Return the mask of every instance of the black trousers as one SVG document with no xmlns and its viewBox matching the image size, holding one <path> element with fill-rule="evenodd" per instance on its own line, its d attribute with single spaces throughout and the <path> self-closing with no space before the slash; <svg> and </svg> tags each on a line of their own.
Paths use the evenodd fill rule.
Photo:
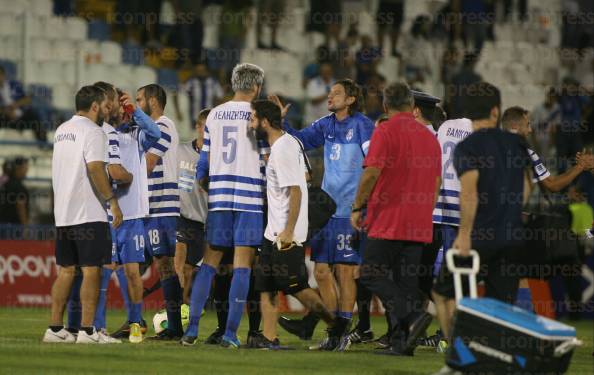
<svg viewBox="0 0 594 375">
<path fill-rule="evenodd" d="M 406 332 L 412 320 L 422 309 L 422 303 L 418 289 L 418 272 L 421 259 L 423 244 L 414 242 L 368 238 L 363 256 L 363 260 L 361 268 L 361 281 L 371 292 L 379 297 L 388 313 L 393 329 Z"/>
</svg>

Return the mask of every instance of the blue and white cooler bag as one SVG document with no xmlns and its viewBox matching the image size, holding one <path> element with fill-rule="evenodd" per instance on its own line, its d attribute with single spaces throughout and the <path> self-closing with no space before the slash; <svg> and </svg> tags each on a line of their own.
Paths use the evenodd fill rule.
<svg viewBox="0 0 594 375">
<path fill-rule="evenodd" d="M 457 268 L 454 263 L 455 250 L 449 250 L 446 254 L 447 265 L 453 274 L 456 290 L 457 308 L 454 319 L 452 339 L 446 357 L 447 365 L 464 373 L 499 374 L 562 374 L 568 369 L 573 350 L 582 343 L 577 339 L 575 328 L 491 298 L 476 298 L 476 276 L 479 262 L 478 253 L 472 251 L 473 268 Z M 462 298 L 461 277 L 464 274 L 469 276 L 470 298 Z"/>
</svg>

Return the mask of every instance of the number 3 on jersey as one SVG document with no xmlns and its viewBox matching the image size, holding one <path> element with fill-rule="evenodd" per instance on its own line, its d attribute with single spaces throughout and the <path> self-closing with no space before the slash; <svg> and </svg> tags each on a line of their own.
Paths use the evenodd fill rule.
<svg viewBox="0 0 594 375">
<path fill-rule="evenodd" d="M 334 144 L 332 147 L 330 156 L 330 160 L 331 160 L 335 161 L 340 159 L 341 147 L 341 145 L 339 144 Z"/>
<path fill-rule="evenodd" d="M 235 126 L 223 126 L 223 147 L 229 147 L 228 150 L 223 152 L 223 160 L 226 164 L 230 164 L 235 161 L 237 150 L 237 140 L 235 136 L 239 129 Z"/>
</svg>

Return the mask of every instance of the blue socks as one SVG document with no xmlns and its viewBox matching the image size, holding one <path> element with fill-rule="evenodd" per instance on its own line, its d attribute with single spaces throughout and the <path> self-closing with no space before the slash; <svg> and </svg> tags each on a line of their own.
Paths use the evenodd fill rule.
<svg viewBox="0 0 594 375">
<path fill-rule="evenodd" d="M 190 319 L 189 324 L 184 335 L 192 337 L 198 337 L 198 329 L 200 317 L 210 293 L 212 282 L 217 270 L 208 264 L 203 264 L 200 268 L 193 282 L 190 300 Z"/>
<path fill-rule="evenodd" d="M 352 312 L 344 312 L 341 311 L 337 312 L 336 316 L 345 319 L 352 320 L 353 314 Z"/>
<path fill-rule="evenodd" d="M 142 302 L 138 303 L 131 303 L 128 312 L 128 321 L 131 323 L 138 323 L 140 324 L 142 320 Z"/>
<path fill-rule="evenodd" d="M 240 323 L 249 289 L 251 269 L 247 268 L 235 268 L 233 272 L 233 277 L 231 282 L 231 286 L 229 294 L 229 310 L 227 323 L 224 338 L 235 341 L 237 340 L 236 334 Z"/>
<path fill-rule="evenodd" d="M 128 312 L 130 311 L 130 307 L 131 305 L 129 297 L 128 282 L 126 277 L 124 268 L 122 267 L 121 267 L 116 270 L 116 276 L 117 276 L 120 289 L 121 293 L 124 303 L 124 305 Z"/>
<path fill-rule="evenodd" d="M 82 312 L 82 306 L 80 302 L 80 291 L 82 283 L 82 273 L 78 273 L 75 277 L 72 284 L 71 291 L 67 304 L 67 314 L 68 322 L 67 327 L 74 330 L 79 330 L 81 322 Z"/>
<path fill-rule="evenodd" d="M 113 271 L 107 268 L 102 268 L 102 274 L 98 301 L 96 310 L 95 314 L 94 325 L 97 330 L 99 330 L 106 327 L 106 313 L 107 291 L 111 275 Z"/>
<path fill-rule="evenodd" d="M 530 288 L 519 288 L 518 291 L 516 300 L 515 305 L 528 311 L 533 312 L 532 297 Z"/>
<path fill-rule="evenodd" d="M 166 307 L 168 322 L 168 329 L 170 333 L 176 336 L 182 336 L 183 332 L 181 321 L 181 310 L 182 298 L 183 298 L 181 289 L 177 275 L 161 281 Z"/>
</svg>

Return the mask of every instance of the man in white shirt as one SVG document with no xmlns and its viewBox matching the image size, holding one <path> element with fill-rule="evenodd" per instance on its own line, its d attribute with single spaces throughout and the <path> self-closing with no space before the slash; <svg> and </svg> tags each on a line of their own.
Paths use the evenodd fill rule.
<svg viewBox="0 0 594 375">
<path fill-rule="evenodd" d="M 308 224 L 308 193 L 305 175 L 307 171 L 305 158 L 302 146 L 296 138 L 283 131 L 280 109 L 273 102 L 266 100 L 259 100 L 252 103 L 251 128 L 255 130 L 257 139 L 267 141 L 271 146 L 271 153 L 266 167 L 268 218 L 259 262 L 255 270 L 256 278 L 255 285 L 257 290 L 261 292 L 261 308 L 264 322 L 263 333 L 265 338 L 258 343 L 260 349 L 280 349 L 280 343 L 277 336 L 278 302 L 277 292 L 282 291 L 297 298 L 309 310 L 317 314 L 331 326 L 335 323 L 333 316 L 324 306 L 318 293 L 309 287 L 303 243 L 307 240 Z M 331 328 L 328 337 L 337 341 L 340 337 L 340 333 Z"/>
<path fill-rule="evenodd" d="M 43 342 L 56 343 L 101 343 L 100 337 L 93 326 L 93 322 L 99 290 L 100 268 L 111 261 L 111 237 L 107 221 L 106 204 L 110 206 L 113 216 L 113 227 L 118 228 L 122 222 L 122 214 L 117 200 L 112 190 L 105 168 L 107 152 L 107 139 L 101 127 L 109 112 L 106 95 L 101 89 L 91 86 L 85 86 L 76 93 L 76 115 L 58 127 L 54 139 L 54 150 L 52 162 L 52 182 L 54 193 L 54 210 L 57 233 L 56 242 L 56 263 L 60 266 L 57 278 L 52 288 L 52 308 L 50 325 L 43 338 Z M 63 314 L 75 274 L 75 266 L 80 266 L 83 273 L 83 281 L 81 289 L 82 318 L 80 330 L 76 338 L 63 327 Z"/>
<path fill-rule="evenodd" d="M 305 123 L 309 124 L 329 114 L 327 103 L 328 95 L 331 88 L 335 83 L 332 66 L 330 63 L 321 63 L 319 70 L 319 75 L 308 82 L 306 88 L 306 94 L 307 100 L 305 108 Z"/>
</svg>

